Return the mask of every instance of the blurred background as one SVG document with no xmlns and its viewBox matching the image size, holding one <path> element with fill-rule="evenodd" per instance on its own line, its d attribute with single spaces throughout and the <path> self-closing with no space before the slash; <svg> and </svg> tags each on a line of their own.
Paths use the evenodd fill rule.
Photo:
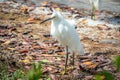
<svg viewBox="0 0 120 80">
<path fill-rule="evenodd" d="M 40 6 L 40 3 L 44 1 L 49 2 L 50 1 L 60 4 L 64 4 L 69 6 L 72 7 L 78 8 L 91 9 L 91 6 L 89 4 L 89 0 L 0 0 L 0 2 L 7 1 L 22 2 L 20 3 L 26 4 L 30 6 L 32 4 L 34 4 L 36 6 Z M 101 2 L 100 10 L 105 10 L 115 12 L 120 12 L 120 0 L 101 0 L 102 4 Z"/>
</svg>

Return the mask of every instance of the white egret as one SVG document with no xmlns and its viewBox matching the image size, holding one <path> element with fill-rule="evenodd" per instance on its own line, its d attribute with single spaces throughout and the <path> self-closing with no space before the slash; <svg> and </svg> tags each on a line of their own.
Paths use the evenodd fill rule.
<svg viewBox="0 0 120 80">
<path fill-rule="evenodd" d="M 92 7 L 92 11 L 90 12 L 92 12 L 91 17 L 91 19 L 95 19 L 95 12 L 98 11 L 99 11 L 101 4 L 101 0 L 89 0 L 90 3 Z"/>
<path fill-rule="evenodd" d="M 51 17 L 51 18 L 45 20 L 40 23 L 43 23 L 49 20 L 52 20 L 51 27 L 51 33 L 52 37 L 56 39 L 62 46 L 66 47 L 66 58 L 65 67 L 65 71 L 66 73 L 66 69 L 68 60 L 68 56 L 69 52 L 72 53 L 73 53 L 73 66 L 74 64 L 74 57 L 75 53 L 79 53 L 77 54 L 79 55 L 84 53 L 82 45 L 80 41 L 79 35 L 78 34 L 75 29 L 75 26 L 71 23 L 70 22 L 70 21 L 64 19 L 64 17 L 60 14 L 61 13 L 53 9 L 53 13 Z"/>
</svg>

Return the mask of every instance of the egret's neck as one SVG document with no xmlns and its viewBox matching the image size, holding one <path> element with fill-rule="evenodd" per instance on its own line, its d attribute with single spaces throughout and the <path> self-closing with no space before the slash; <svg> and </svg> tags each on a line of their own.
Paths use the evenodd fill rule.
<svg viewBox="0 0 120 80">
<path fill-rule="evenodd" d="M 58 30 L 58 26 L 61 22 L 61 20 L 59 19 L 53 19 L 51 25 L 51 34 L 54 38 L 57 34 Z"/>
<path fill-rule="evenodd" d="M 61 18 L 56 18 L 52 20 L 52 25 L 56 27 L 58 27 L 58 26 L 63 19 Z"/>
</svg>

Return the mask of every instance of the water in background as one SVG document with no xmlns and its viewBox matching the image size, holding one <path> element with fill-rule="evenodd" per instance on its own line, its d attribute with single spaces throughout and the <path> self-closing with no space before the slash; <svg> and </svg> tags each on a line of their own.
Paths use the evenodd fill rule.
<svg viewBox="0 0 120 80">
<path fill-rule="evenodd" d="M 84 8 L 84 9 L 91 9 L 91 6 L 89 5 L 89 0 L 51 0 L 51 1 L 56 2 L 56 3 L 65 4 L 65 5 L 71 6 L 71 7 L 75 7 L 75 8 Z M 120 12 L 120 0 L 101 0 L 102 1 L 102 3 L 100 8 L 102 10 L 112 11 L 112 12 Z M 40 5 L 40 3 L 41 1 L 45 1 L 45 0 L 32 0 L 35 4 Z M 49 2 L 50 0 L 48 0 Z M 47 1 L 47 0 L 46 0 Z"/>
<path fill-rule="evenodd" d="M 64 4 L 69 6 L 72 7 L 78 8 L 91 9 L 91 6 L 89 4 L 89 0 L 13 0 L 13 1 L 20 2 L 27 1 L 26 3 L 26 4 L 30 4 L 28 3 L 27 2 L 31 2 L 30 1 L 38 6 L 40 6 L 40 3 L 43 1 L 52 1 L 60 4 Z M 115 12 L 119 12 L 120 14 L 120 0 L 101 0 L 102 2 L 101 7 L 100 5 L 100 10 L 105 10 Z M 12 0 L 0 0 L 0 2 L 7 1 L 12 1 Z"/>
</svg>

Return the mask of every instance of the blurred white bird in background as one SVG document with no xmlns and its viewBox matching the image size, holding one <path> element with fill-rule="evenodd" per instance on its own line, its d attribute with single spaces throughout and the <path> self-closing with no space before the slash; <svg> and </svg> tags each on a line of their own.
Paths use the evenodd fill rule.
<svg viewBox="0 0 120 80">
<path fill-rule="evenodd" d="M 92 8 L 91 11 L 91 19 L 95 19 L 95 14 L 97 11 L 100 12 L 101 0 L 89 0 L 90 4 Z"/>
<path fill-rule="evenodd" d="M 76 30 L 75 31 L 75 26 L 71 23 L 70 22 L 70 21 L 64 19 L 64 17 L 60 14 L 61 13 L 53 9 L 53 13 L 51 17 L 51 18 L 45 20 L 40 23 L 43 23 L 49 20 L 52 20 L 51 27 L 51 33 L 52 37 L 56 39 L 60 44 L 66 48 L 66 58 L 65 67 L 65 71 L 66 73 L 66 69 L 68 60 L 68 56 L 69 52 L 72 53 L 73 53 L 73 62 L 72 62 L 74 66 L 74 57 L 76 52 L 78 55 L 84 54 L 84 51 L 81 43 L 80 40 L 79 36 Z"/>
</svg>

